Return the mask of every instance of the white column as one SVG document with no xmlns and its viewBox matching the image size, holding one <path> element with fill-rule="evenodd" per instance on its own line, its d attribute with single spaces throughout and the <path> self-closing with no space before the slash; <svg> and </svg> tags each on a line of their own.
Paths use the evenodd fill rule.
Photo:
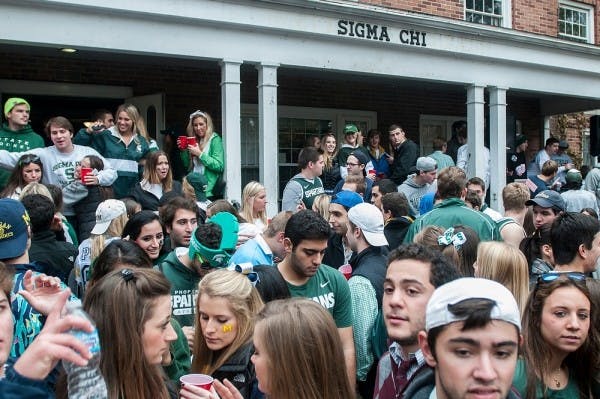
<svg viewBox="0 0 600 399">
<path fill-rule="evenodd" d="M 225 59 L 219 62 L 221 67 L 222 129 L 225 155 L 225 177 L 227 184 L 225 197 L 231 200 L 241 201 L 241 145 L 240 120 L 241 116 L 240 105 L 240 88 L 241 84 L 240 71 L 240 67 L 243 61 Z"/>
<path fill-rule="evenodd" d="M 484 85 L 473 84 L 467 88 L 467 124 L 468 150 L 470 154 L 468 164 L 468 178 L 476 176 L 485 180 L 486 165 L 484 163 L 484 129 Z"/>
<path fill-rule="evenodd" d="M 277 69 L 280 64 L 272 63 L 262 63 L 256 67 L 258 71 L 258 91 L 259 113 L 259 161 L 260 181 L 265 187 L 267 195 L 267 214 L 270 218 L 278 212 L 279 187 L 278 180 L 278 125 L 277 102 Z"/>
<path fill-rule="evenodd" d="M 503 211 L 502 194 L 502 190 L 506 183 L 506 106 L 506 88 L 493 87 L 489 89 L 489 107 L 490 129 L 490 153 L 491 181 L 489 190 L 490 192 L 490 207 L 498 211 Z"/>
<path fill-rule="evenodd" d="M 543 141 L 544 142 L 540 143 L 540 148 L 544 148 L 545 142 L 551 135 L 550 116 L 544 116 L 543 121 L 543 126 L 544 130 L 543 135 Z"/>
</svg>

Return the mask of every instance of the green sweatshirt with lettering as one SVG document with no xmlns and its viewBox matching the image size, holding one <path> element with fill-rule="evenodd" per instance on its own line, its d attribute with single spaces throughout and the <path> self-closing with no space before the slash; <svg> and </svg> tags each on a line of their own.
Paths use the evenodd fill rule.
<svg viewBox="0 0 600 399">
<path fill-rule="evenodd" d="M 23 152 L 35 148 L 41 148 L 46 146 L 42 137 L 33 131 L 30 125 L 25 126 L 24 128 L 16 131 L 10 129 L 7 123 L 3 123 L 0 129 L 0 150 L 6 150 L 10 152 Z M 0 190 L 4 188 L 10 176 L 11 171 L 0 168 Z"/>
<path fill-rule="evenodd" d="M 179 259 L 176 254 L 177 248 L 166 256 L 164 260 L 154 268 L 160 270 L 171 283 L 172 307 L 172 316 L 179 322 L 182 327 L 187 326 L 194 326 L 195 316 L 196 302 L 198 294 L 198 284 L 200 280 L 200 276 L 193 270 L 185 266 Z"/>
</svg>

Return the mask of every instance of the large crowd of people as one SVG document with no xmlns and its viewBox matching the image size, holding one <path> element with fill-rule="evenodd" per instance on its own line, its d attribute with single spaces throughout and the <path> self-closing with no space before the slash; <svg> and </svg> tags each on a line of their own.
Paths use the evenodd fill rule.
<svg viewBox="0 0 600 399">
<path fill-rule="evenodd" d="M 335 399 L 600 398 L 600 284 L 595 280 L 600 251 L 600 166 L 583 175 L 568 155 L 568 143 L 552 137 L 528 164 L 526 135 L 518 135 L 507 157 L 507 185 L 501 190 L 504 209 L 491 209 L 486 200 L 489 184 L 489 164 L 483 177 L 471 175 L 465 121 L 455 122 L 451 139 L 434 138 L 432 154 L 424 155 L 399 124 L 390 125 L 387 136 L 372 128 L 365 137 L 354 123 L 342 127 L 343 143 L 338 147 L 336 131 L 310 137 L 298 156 L 298 171 L 283 188 L 280 213 L 267 214 L 265 185 L 253 180 L 244 186 L 242 198 L 224 199 L 226 153 L 208 112 L 191 112 L 185 133 L 171 141 L 173 148 L 159 148 L 134 105 L 122 104 L 115 113 L 101 109 L 78 132 L 63 115 L 48 119 L 45 130 L 51 147 L 29 127 L 30 106 L 24 98 L 6 100 L 0 141 L 0 398 L 66 398 L 74 394 L 61 360 L 82 367 L 92 359 L 91 350 L 72 331 L 91 332 L 96 327 L 102 351 L 98 369 L 110 398 Z M 80 303 L 93 322 L 76 315 L 64 316 L 66 302 Z M 212 376 L 212 385 L 191 384 L 190 373 Z"/>
</svg>

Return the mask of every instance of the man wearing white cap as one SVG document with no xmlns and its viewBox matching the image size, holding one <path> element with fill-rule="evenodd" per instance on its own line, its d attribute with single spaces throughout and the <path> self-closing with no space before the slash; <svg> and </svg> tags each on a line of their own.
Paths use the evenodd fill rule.
<svg viewBox="0 0 600 399">
<path fill-rule="evenodd" d="M 427 157 L 418 157 L 416 164 L 416 173 L 411 174 L 407 178 L 398 188 L 398 192 L 404 193 L 409 202 L 410 208 L 410 215 L 413 217 L 417 217 L 420 215 L 419 210 L 421 198 L 426 194 L 437 190 L 437 185 L 435 182 L 437 175 L 437 163 L 433 158 Z"/>
<path fill-rule="evenodd" d="M 419 332 L 419 344 L 427 362 L 435 370 L 430 372 L 430 384 L 424 384 L 411 398 L 416 399 L 461 399 L 473 397 L 481 397 L 501 399 L 515 399 L 520 397 L 511 389 L 518 356 L 518 348 L 522 340 L 521 332 L 520 313 L 516 302 L 510 291 L 500 284 L 491 280 L 475 278 L 462 278 L 443 285 L 434 292 L 428 303 L 426 311 L 426 331 Z"/>
<path fill-rule="evenodd" d="M 353 330 L 356 359 L 356 370 L 358 387 L 362 397 L 372 397 L 374 387 L 376 371 L 376 364 L 370 342 L 371 333 L 379 310 L 382 306 L 383 284 L 386 275 L 387 247 L 388 243 L 384 234 L 384 222 L 382 213 L 375 205 L 368 203 L 359 203 L 348 210 L 348 217 L 346 237 L 349 246 L 353 252 L 350 262 L 352 269 L 352 274 L 349 280 L 354 323 Z"/>
</svg>

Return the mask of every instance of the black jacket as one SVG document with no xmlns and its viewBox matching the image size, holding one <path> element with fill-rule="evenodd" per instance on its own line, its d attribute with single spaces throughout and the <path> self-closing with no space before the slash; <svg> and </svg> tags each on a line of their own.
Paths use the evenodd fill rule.
<svg viewBox="0 0 600 399">
<path fill-rule="evenodd" d="M 344 248 L 342 242 L 342 237 L 334 232 L 333 231 L 328 241 L 326 250 L 323 258 L 322 263 L 337 269 L 341 266 L 345 264 Z"/>
<path fill-rule="evenodd" d="M 350 263 L 352 267 L 352 276 L 361 276 L 368 279 L 375 290 L 379 308 L 382 306 L 383 286 L 386 274 L 387 266 L 387 259 L 388 251 L 387 247 L 376 247 L 370 246 L 358 254 L 354 254 L 350 260 Z"/>
<path fill-rule="evenodd" d="M 394 161 L 390 168 L 390 179 L 399 185 L 403 183 L 411 172 L 411 170 L 416 164 L 417 159 L 419 155 L 419 149 L 416 143 L 409 139 L 406 139 L 403 143 L 394 150 Z"/>
<path fill-rule="evenodd" d="M 391 250 L 395 249 L 402 244 L 405 236 L 409 228 L 412 223 L 412 219 L 405 216 L 391 219 L 384 225 L 384 234 L 388 242 L 390 251 Z"/>
<path fill-rule="evenodd" d="M 140 183 L 137 183 L 131 190 L 130 194 L 136 201 L 140 203 L 142 210 L 158 211 L 158 209 L 160 198 L 157 198 L 156 196 L 142 188 Z M 172 186 L 172 191 L 181 195 L 182 191 L 182 187 L 180 182 L 174 180 Z"/>
<path fill-rule="evenodd" d="M 96 222 L 95 212 L 101 202 L 104 201 L 104 197 L 99 186 L 88 186 L 88 195 L 84 198 L 74 204 L 73 208 L 75 212 L 77 223 L 77 232 L 79 243 L 90 237 L 90 233 Z"/>
<path fill-rule="evenodd" d="M 226 378 L 239 390 L 244 399 L 255 399 L 258 391 L 255 371 L 254 366 L 250 359 L 254 352 L 254 348 L 251 342 L 241 347 L 234 355 L 229 358 L 227 362 L 218 369 L 212 373 L 212 377 L 221 381 Z"/>
<path fill-rule="evenodd" d="M 337 184 L 341 179 L 341 175 L 340 166 L 337 158 L 332 158 L 332 164 L 331 168 L 324 168 L 321 176 L 320 177 L 323 183 L 323 187 L 328 193 L 332 193 L 334 189 Z"/>
<path fill-rule="evenodd" d="M 48 231 L 37 232 L 33 234 L 31 245 L 29 252 L 30 262 L 37 262 L 47 265 L 46 273 L 50 275 L 58 277 L 66 284 L 68 283 L 68 278 L 73 266 L 78 253 L 78 249 L 73 244 L 56 240 L 56 236 L 53 231 L 47 230 Z"/>
</svg>

